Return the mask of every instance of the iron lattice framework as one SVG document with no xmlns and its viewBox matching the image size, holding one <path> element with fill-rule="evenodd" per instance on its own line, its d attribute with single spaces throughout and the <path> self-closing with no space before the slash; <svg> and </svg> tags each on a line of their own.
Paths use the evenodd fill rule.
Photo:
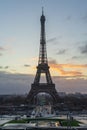
<svg viewBox="0 0 87 130">
<path fill-rule="evenodd" d="M 55 84 L 53 84 L 50 73 L 48 63 L 47 56 L 46 45 L 45 30 L 45 17 L 43 12 L 43 8 L 42 10 L 42 15 L 40 19 L 41 25 L 41 29 L 40 44 L 39 59 L 37 69 L 36 75 L 34 81 L 35 82 L 31 85 L 31 89 L 29 93 L 27 99 L 28 97 L 28 102 L 32 104 L 33 102 L 34 104 L 34 96 L 35 96 L 40 92 L 44 92 L 48 93 L 52 96 L 54 104 L 55 103 L 57 103 L 58 99 L 58 94 L 55 88 Z M 46 83 L 40 83 L 40 79 L 41 75 L 42 74 L 44 73 L 46 77 Z"/>
</svg>

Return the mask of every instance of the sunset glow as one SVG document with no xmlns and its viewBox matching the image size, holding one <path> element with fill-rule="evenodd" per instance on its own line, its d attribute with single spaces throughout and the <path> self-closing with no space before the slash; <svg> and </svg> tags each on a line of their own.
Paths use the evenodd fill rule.
<svg viewBox="0 0 87 130">
<path fill-rule="evenodd" d="M 0 78 L 0 91 L 4 93 L 5 92 L 4 90 L 7 86 L 6 86 L 8 83 L 8 89 L 12 91 L 13 91 L 12 86 L 17 86 L 21 87 L 23 85 L 20 85 L 23 81 L 21 80 L 23 75 L 24 82 L 23 84 L 24 86 L 28 86 L 30 87 L 32 82 L 33 82 L 36 72 L 36 68 L 38 64 L 39 53 L 40 43 L 40 34 L 41 28 L 40 21 L 41 11 L 42 5 L 44 8 L 44 13 L 46 18 L 46 22 L 45 26 L 47 51 L 48 63 L 52 77 L 58 77 L 57 78 L 56 82 L 54 78 L 52 79 L 55 81 L 57 88 L 61 77 L 61 82 L 65 82 L 65 88 L 64 86 L 60 84 L 60 91 L 65 90 L 63 91 L 68 91 L 67 88 L 68 84 L 71 79 L 73 92 L 75 91 L 74 87 L 76 84 L 77 88 L 77 91 L 81 92 L 82 91 L 82 87 L 85 87 L 84 88 L 83 92 L 87 92 L 87 56 L 87 0 L 51 0 L 10 0 L 4 1 L 5 0 L 0 1 L 0 2 L 0 19 L 1 17 L 0 24 Z M 29 76 L 29 81 L 26 82 L 26 76 Z M 21 78 L 14 78 L 13 78 L 15 75 L 19 77 Z M 11 82 L 10 78 L 10 76 L 13 80 Z M 18 83 L 17 81 L 16 83 L 16 79 L 18 82 L 18 79 L 20 79 Z M 8 92 L 10 91 L 7 92 L 7 88 L 6 93 L 10 93 Z M 10 85 L 11 87 L 10 89 L 9 87 Z"/>
</svg>

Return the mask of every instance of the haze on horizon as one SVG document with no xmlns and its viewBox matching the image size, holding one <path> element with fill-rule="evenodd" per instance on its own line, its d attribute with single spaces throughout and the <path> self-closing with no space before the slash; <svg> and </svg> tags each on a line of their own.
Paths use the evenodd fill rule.
<svg viewBox="0 0 87 130">
<path fill-rule="evenodd" d="M 50 69 L 51 74 L 54 82 L 58 91 L 69 92 L 78 92 L 87 93 L 87 6 L 87 0 L 50 0 L 37 0 L 39 1 L 31 0 L 1 0 L 0 3 L 0 59 L 0 94 L 23 94 L 28 92 L 34 79 L 36 72 L 36 67 L 38 63 L 39 50 L 40 38 L 40 21 L 41 11 L 42 5 L 44 8 L 44 13 L 46 18 L 46 22 L 45 26 L 46 28 L 46 35 L 47 53 Z"/>
</svg>

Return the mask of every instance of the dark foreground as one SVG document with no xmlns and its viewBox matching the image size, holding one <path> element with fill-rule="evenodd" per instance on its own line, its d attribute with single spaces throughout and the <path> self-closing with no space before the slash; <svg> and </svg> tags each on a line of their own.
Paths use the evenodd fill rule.
<svg viewBox="0 0 87 130">
<path fill-rule="evenodd" d="M 87 130 L 87 127 L 80 127 L 68 128 L 58 127 L 60 128 L 50 127 L 51 128 L 47 127 L 30 127 L 26 128 L 0 128 L 0 130 Z"/>
</svg>

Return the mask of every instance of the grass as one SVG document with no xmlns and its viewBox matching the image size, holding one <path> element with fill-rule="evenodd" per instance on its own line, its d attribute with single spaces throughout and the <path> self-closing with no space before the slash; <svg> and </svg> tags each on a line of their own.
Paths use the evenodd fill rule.
<svg viewBox="0 0 87 130">
<path fill-rule="evenodd" d="M 50 121 L 54 122 L 58 122 L 63 126 L 68 126 L 66 125 L 75 126 L 79 126 L 79 123 L 81 123 L 75 120 L 69 121 L 68 121 L 65 119 L 59 119 L 45 118 L 31 118 L 33 119 L 29 118 L 27 119 L 13 120 L 7 123 L 25 123 L 34 122 L 32 123 L 39 121 L 52 122 Z"/>
<path fill-rule="evenodd" d="M 81 122 L 74 120 L 70 121 L 64 120 L 61 121 L 62 126 L 69 126 L 67 125 L 72 126 L 79 126 L 79 123 Z"/>
</svg>

